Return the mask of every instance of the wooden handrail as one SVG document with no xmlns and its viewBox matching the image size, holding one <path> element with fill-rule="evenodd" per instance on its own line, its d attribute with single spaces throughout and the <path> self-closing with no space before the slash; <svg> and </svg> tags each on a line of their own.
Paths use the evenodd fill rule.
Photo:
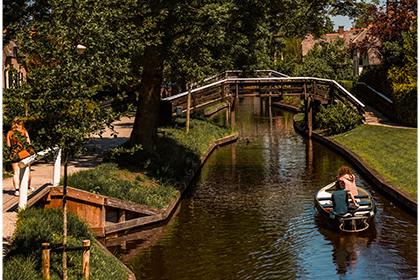
<svg viewBox="0 0 420 280">
<path fill-rule="evenodd" d="M 23 168 L 34 162 L 38 161 L 51 153 L 56 151 L 60 148 L 57 147 L 53 147 L 55 148 L 49 148 L 45 150 L 39 152 L 35 154 L 21 160 L 18 164 L 19 168 Z"/>
<path fill-rule="evenodd" d="M 53 147 L 55 148 L 50 148 L 39 152 L 33 155 L 21 160 L 18 164 L 20 168 L 20 175 L 19 196 L 19 200 L 18 209 L 24 209 L 27 204 L 28 196 L 29 178 L 30 164 L 39 160 L 53 152 L 55 152 L 53 172 L 53 186 L 57 186 L 59 184 L 61 168 L 61 150 L 57 147 Z"/>
</svg>

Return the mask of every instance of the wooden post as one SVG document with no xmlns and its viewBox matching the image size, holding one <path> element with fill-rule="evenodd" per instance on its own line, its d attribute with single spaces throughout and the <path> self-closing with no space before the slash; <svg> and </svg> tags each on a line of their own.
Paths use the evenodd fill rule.
<svg viewBox="0 0 420 280">
<path fill-rule="evenodd" d="M 305 125 L 308 126 L 308 116 L 309 106 L 308 108 L 309 102 L 309 96 L 307 92 L 307 83 L 305 79 L 304 88 L 304 99 L 305 115 Z"/>
<path fill-rule="evenodd" d="M 18 209 L 20 210 L 25 208 L 27 204 L 27 200 L 29 183 L 29 179 L 30 165 L 26 165 L 25 167 L 21 168 L 20 169 L 20 177 L 19 196 L 19 200 Z"/>
<path fill-rule="evenodd" d="M 123 209 L 119 209 L 118 212 L 118 222 L 122 222 L 126 221 L 126 211 Z"/>
<path fill-rule="evenodd" d="M 334 89 L 333 82 L 331 82 L 330 87 L 330 100 L 329 104 L 332 105 L 334 104 Z"/>
<path fill-rule="evenodd" d="M 308 133 L 309 139 L 312 135 L 312 128 L 313 122 L 312 118 L 313 112 L 313 98 L 311 95 L 308 99 Z"/>
<path fill-rule="evenodd" d="M 190 133 L 189 132 L 189 128 L 190 114 L 191 92 L 191 87 L 192 87 L 190 83 L 189 85 L 188 93 L 187 106 L 187 113 L 186 130 L 186 134 Z"/>
<path fill-rule="evenodd" d="M 232 101 L 230 105 L 230 115 L 231 127 L 233 131 L 235 128 L 235 106 L 237 102 L 236 101 L 237 99 L 236 98 L 232 98 Z"/>
<path fill-rule="evenodd" d="M 89 280 L 90 261 L 90 247 L 89 249 L 85 249 L 83 252 L 83 276 L 84 276 L 86 280 Z M 90 240 L 84 240 L 83 242 L 83 246 L 87 247 L 90 246 Z"/>
<path fill-rule="evenodd" d="M 44 278 L 45 279 L 50 279 L 50 274 L 49 270 L 50 266 L 50 247 L 49 249 L 50 244 L 48 243 L 42 243 L 42 248 L 43 246 L 42 253 L 42 269 L 41 271 Z"/>
<path fill-rule="evenodd" d="M 53 186 L 58 186 L 59 184 L 60 179 L 61 163 L 61 149 L 58 149 L 56 153 L 55 154 L 54 158 L 53 179 Z"/>
</svg>

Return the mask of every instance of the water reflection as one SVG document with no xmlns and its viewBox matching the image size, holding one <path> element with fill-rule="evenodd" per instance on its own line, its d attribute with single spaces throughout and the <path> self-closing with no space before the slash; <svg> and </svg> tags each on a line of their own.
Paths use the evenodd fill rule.
<svg viewBox="0 0 420 280">
<path fill-rule="evenodd" d="M 235 118 L 236 128 L 240 136 L 238 142 L 216 150 L 207 161 L 190 191 L 181 202 L 178 213 L 161 233 L 161 237 L 146 248 L 135 250 L 135 239 L 119 247 L 119 252 L 130 257 L 125 259 L 139 279 L 339 279 L 372 279 L 383 278 L 408 279 L 417 277 L 417 220 L 392 205 L 372 188 L 353 168 L 358 183 L 368 189 L 374 197 L 378 208 L 375 224 L 364 233 L 344 235 L 330 230 L 320 224 L 314 206 L 314 194 L 320 187 L 334 179 L 340 166 L 349 163 L 320 144 L 309 140 L 296 133 L 293 128 L 292 114 L 272 107 L 271 116 L 266 102 L 257 98 L 240 99 Z M 218 121 L 222 121 L 227 116 L 224 112 Z"/>
<path fill-rule="evenodd" d="M 355 233 L 339 233 L 333 229 L 328 229 L 328 225 L 326 225 L 321 216 L 317 214 L 315 218 L 318 230 L 332 246 L 332 260 L 336 267 L 336 274 L 352 274 L 355 269 L 356 271 L 357 264 L 362 253 L 362 251 L 368 250 L 371 245 L 376 241 L 376 227 L 374 222 L 372 222 L 367 230 L 363 232 L 354 234 Z"/>
</svg>

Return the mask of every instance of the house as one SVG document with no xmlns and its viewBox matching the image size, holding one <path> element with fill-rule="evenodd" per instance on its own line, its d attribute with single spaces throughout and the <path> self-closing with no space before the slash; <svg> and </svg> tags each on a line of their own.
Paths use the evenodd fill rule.
<svg viewBox="0 0 420 280">
<path fill-rule="evenodd" d="M 26 69 L 19 63 L 18 58 L 18 48 L 16 44 L 11 40 L 8 44 L 3 46 L 3 88 L 10 88 L 21 84 L 26 78 Z M 17 72 L 18 73 L 13 73 L 7 69 L 12 65 Z"/>
<path fill-rule="evenodd" d="M 364 40 L 369 34 L 370 26 L 366 28 L 356 29 L 352 29 L 345 32 L 343 26 L 339 26 L 339 33 L 326 34 L 320 38 L 316 38 L 311 34 L 306 35 L 302 42 L 302 56 L 304 57 L 308 52 L 314 45 L 323 41 L 324 42 L 330 43 L 340 38 L 345 39 L 345 44 L 348 48 L 352 49 L 353 65 L 353 72 L 355 76 L 360 75 L 364 67 L 371 65 L 377 65 L 381 63 L 377 48 L 380 44 L 379 39 L 375 42 L 374 46 L 364 51 L 358 50 L 351 48 L 351 47 Z"/>
</svg>

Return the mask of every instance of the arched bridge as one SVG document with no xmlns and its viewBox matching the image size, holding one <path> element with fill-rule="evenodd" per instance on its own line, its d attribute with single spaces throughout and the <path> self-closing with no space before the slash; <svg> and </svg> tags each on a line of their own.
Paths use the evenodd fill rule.
<svg viewBox="0 0 420 280">
<path fill-rule="evenodd" d="M 247 96 L 271 97 L 292 96 L 303 97 L 305 101 L 305 110 L 308 129 L 311 135 L 312 129 L 313 107 L 317 104 L 334 104 L 338 102 L 349 103 L 357 109 L 363 115 L 365 105 L 357 99 L 342 86 L 334 80 L 316 78 L 312 77 L 291 77 L 275 71 L 269 70 L 260 70 L 254 72 L 256 77 L 242 77 L 243 71 L 230 71 L 208 78 L 203 81 L 204 85 L 199 86 L 195 85 L 188 91 L 162 99 L 161 104 L 161 119 L 163 123 L 170 121 L 171 118 L 176 115 L 175 111 L 178 107 L 178 113 L 182 109 L 181 115 L 186 115 L 188 110 L 191 112 L 197 112 L 220 102 L 227 101 L 232 111 L 237 98 Z"/>
</svg>

